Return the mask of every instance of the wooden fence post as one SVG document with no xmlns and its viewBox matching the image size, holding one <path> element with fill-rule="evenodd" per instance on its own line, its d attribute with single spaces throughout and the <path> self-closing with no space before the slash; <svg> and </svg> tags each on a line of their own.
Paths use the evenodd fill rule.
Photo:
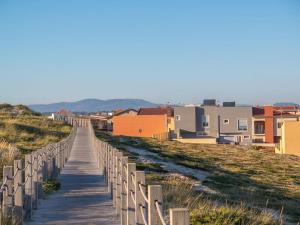
<svg viewBox="0 0 300 225">
<path fill-rule="evenodd" d="M 135 225 L 135 203 L 132 197 L 135 196 L 135 190 L 134 183 L 132 179 L 132 176 L 134 176 L 136 169 L 136 164 L 134 163 L 128 163 L 127 166 L 127 205 L 127 225 Z"/>
<path fill-rule="evenodd" d="M 47 178 L 45 179 L 50 179 L 52 175 L 52 155 L 51 153 L 52 147 L 50 146 L 46 148 L 46 153 L 47 169 Z"/>
<path fill-rule="evenodd" d="M 121 225 L 127 225 L 127 194 L 125 185 L 128 185 L 124 183 L 126 179 L 124 178 L 128 176 L 127 175 L 125 169 L 127 166 L 128 161 L 128 157 L 122 157 L 121 160 Z"/>
<path fill-rule="evenodd" d="M 22 160 L 14 160 L 14 175 L 15 173 L 14 182 L 14 198 L 13 223 L 15 224 L 22 225 L 23 223 L 23 184 L 22 173 L 23 165 Z"/>
<path fill-rule="evenodd" d="M 59 152 L 60 161 L 59 159 L 60 163 L 59 164 L 61 170 L 63 168 L 65 164 L 64 163 L 64 156 L 65 158 L 64 153 L 64 142 L 61 142 L 60 145 L 60 151 L 59 149 L 60 153 Z"/>
<path fill-rule="evenodd" d="M 122 152 L 118 152 L 116 158 L 116 209 L 117 215 L 120 215 L 121 211 L 121 178 L 120 180 L 121 174 L 121 162 L 123 155 L 123 153 Z"/>
<path fill-rule="evenodd" d="M 47 154 L 45 150 L 45 148 L 42 152 L 42 163 L 43 167 L 42 172 L 43 170 L 43 176 L 42 174 L 43 181 L 47 180 L 48 174 L 48 165 L 47 161 L 48 162 L 47 158 Z"/>
<path fill-rule="evenodd" d="M 148 225 L 159 225 L 161 224 L 158 213 L 157 212 L 156 205 L 155 205 L 157 201 L 161 206 L 162 202 L 162 186 L 158 185 L 149 185 L 148 188 L 148 201 L 149 199 L 148 208 Z"/>
<path fill-rule="evenodd" d="M 114 171 L 113 158 L 113 150 L 107 143 L 107 146 L 110 152 L 110 187 L 111 197 L 113 200 L 113 187 L 114 173 L 113 169 Z"/>
<path fill-rule="evenodd" d="M 136 201 L 135 208 L 135 217 L 136 223 L 137 225 L 141 225 L 144 224 L 144 223 L 141 210 L 143 210 L 143 213 L 146 217 L 146 202 L 143 196 L 142 192 L 143 190 L 143 193 L 146 193 L 145 176 L 145 172 L 143 171 L 136 171 L 135 174 L 135 197 Z"/>
<path fill-rule="evenodd" d="M 55 163 L 55 167 L 53 168 L 55 168 L 54 172 L 54 176 L 57 177 L 59 173 L 59 168 L 58 170 L 59 166 L 58 168 L 59 160 L 59 148 L 58 150 L 59 145 L 57 142 L 55 145 L 55 152 L 54 150 L 55 154 L 54 157 Z"/>
<path fill-rule="evenodd" d="M 28 155 L 25 155 L 25 192 L 25 217 L 27 218 L 31 218 L 32 214 L 32 177 L 32 155 L 30 154 L 26 154 Z"/>
<path fill-rule="evenodd" d="M 113 206 L 116 207 L 116 182 L 117 178 L 116 171 L 117 173 L 116 168 L 116 162 L 117 154 L 117 150 L 113 148 L 112 150 L 113 154 L 112 160 L 113 174 L 112 180 L 113 188 L 113 195 L 112 193 L 113 199 Z"/>
<path fill-rule="evenodd" d="M 43 176 L 44 172 L 44 167 L 43 156 L 43 152 L 41 151 L 38 155 L 38 168 L 37 173 L 38 181 L 37 185 L 38 199 L 44 198 L 43 197 L 43 190 L 42 185 L 44 180 Z"/>
<path fill-rule="evenodd" d="M 97 166 L 99 169 L 101 168 L 100 163 L 101 159 L 100 161 L 100 154 L 101 154 L 99 149 L 97 145 L 98 144 L 93 143 L 93 147 L 95 151 L 96 154 Z"/>
<path fill-rule="evenodd" d="M 3 171 L 3 180 L 7 177 L 6 188 L 3 192 L 3 199 L 2 212 L 3 218 L 0 219 L 3 219 L 4 221 L 9 220 L 10 220 L 12 215 L 13 197 L 12 198 L 13 190 L 13 167 L 11 166 L 4 166 Z"/>
<path fill-rule="evenodd" d="M 37 209 L 38 193 L 38 153 L 34 152 L 33 154 L 32 152 L 32 205 L 33 209 Z"/>
<path fill-rule="evenodd" d="M 53 149 L 50 153 L 51 157 L 52 168 L 51 166 L 51 176 L 52 178 L 56 177 L 56 144 L 53 145 Z"/>
<path fill-rule="evenodd" d="M 182 208 L 180 209 L 170 209 L 170 225 L 189 225 L 189 210 L 187 209 Z"/>
</svg>

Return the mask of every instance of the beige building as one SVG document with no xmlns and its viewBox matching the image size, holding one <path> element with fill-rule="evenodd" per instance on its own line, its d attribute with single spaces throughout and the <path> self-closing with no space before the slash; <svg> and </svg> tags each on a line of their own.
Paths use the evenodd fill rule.
<svg viewBox="0 0 300 225">
<path fill-rule="evenodd" d="M 281 134 L 282 136 L 280 142 L 276 147 L 276 148 L 275 152 L 281 154 L 288 154 L 300 156 L 300 121 L 284 121 L 282 126 L 281 129 Z"/>
</svg>

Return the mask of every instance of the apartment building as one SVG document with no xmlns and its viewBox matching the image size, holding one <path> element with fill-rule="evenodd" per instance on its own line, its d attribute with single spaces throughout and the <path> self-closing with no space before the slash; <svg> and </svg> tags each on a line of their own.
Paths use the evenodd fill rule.
<svg viewBox="0 0 300 225">
<path fill-rule="evenodd" d="M 180 141 L 188 142 L 188 140 L 196 144 L 197 140 L 204 140 L 203 143 L 214 143 L 212 140 L 219 143 L 232 143 L 251 144 L 252 140 L 251 133 L 252 135 L 252 107 L 247 107 L 235 106 L 235 104 L 224 103 L 223 106 L 219 106 L 209 101 L 208 105 L 204 103 L 203 106 L 196 106 L 176 107 L 174 108 L 175 128 L 176 138 Z"/>
<path fill-rule="evenodd" d="M 265 106 L 259 107 L 253 107 L 253 131 L 252 135 L 254 143 L 265 143 L 270 144 L 279 143 L 282 135 L 282 126 L 283 122 L 288 121 L 299 121 L 299 110 L 294 106 Z"/>
</svg>

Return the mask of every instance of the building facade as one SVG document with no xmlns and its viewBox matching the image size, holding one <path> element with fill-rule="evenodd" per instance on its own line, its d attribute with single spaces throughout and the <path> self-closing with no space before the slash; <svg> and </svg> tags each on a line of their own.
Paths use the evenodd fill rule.
<svg viewBox="0 0 300 225">
<path fill-rule="evenodd" d="M 299 120 L 299 110 L 294 106 L 265 106 L 261 107 L 253 107 L 253 131 L 252 135 L 254 143 L 263 143 L 270 144 L 279 143 L 282 135 L 281 136 L 282 131 L 281 129 L 283 122 L 288 121 L 295 121 Z"/>
<path fill-rule="evenodd" d="M 282 136 L 280 141 L 278 145 L 276 145 L 276 148 L 275 152 L 281 154 L 289 154 L 293 155 L 300 156 L 300 122 L 298 121 L 284 121 L 282 127 Z"/>
<path fill-rule="evenodd" d="M 200 106 L 174 107 L 175 132 L 178 139 L 188 139 L 207 138 L 211 142 L 209 139 L 213 138 L 220 143 L 233 143 L 250 144 L 252 141 L 251 135 L 252 131 L 252 107 L 240 107 L 232 106 L 234 107 L 213 106 Z"/>
<path fill-rule="evenodd" d="M 113 130 L 113 135 L 120 136 L 144 137 L 150 137 L 152 138 L 156 136 L 154 135 L 159 135 L 166 134 L 168 131 L 167 120 L 167 116 L 165 115 L 137 115 L 135 116 L 116 116 L 114 117 Z"/>
</svg>

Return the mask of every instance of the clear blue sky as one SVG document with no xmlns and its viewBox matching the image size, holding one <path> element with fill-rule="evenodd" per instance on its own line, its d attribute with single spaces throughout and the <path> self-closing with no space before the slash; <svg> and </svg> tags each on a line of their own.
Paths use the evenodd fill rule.
<svg viewBox="0 0 300 225">
<path fill-rule="evenodd" d="M 84 98 L 141 98 L 160 103 L 198 103 L 204 98 L 216 98 L 220 100 L 235 100 L 241 103 L 267 104 L 279 101 L 292 101 L 300 103 L 300 0 L 250 0 L 246 1 L 236 0 L 151 0 L 121 1 L 111 0 L 106 1 L 98 0 L 31 0 L 0 0 L 0 102 L 21 103 L 42 103 L 78 100 Z"/>
</svg>

